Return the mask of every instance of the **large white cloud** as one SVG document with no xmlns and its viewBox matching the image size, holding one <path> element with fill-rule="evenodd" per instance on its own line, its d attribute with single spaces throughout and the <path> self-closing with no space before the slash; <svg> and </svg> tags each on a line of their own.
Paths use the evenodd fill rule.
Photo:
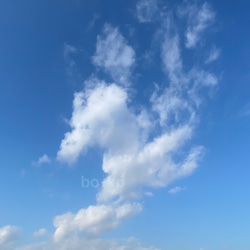
<svg viewBox="0 0 250 250">
<path fill-rule="evenodd" d="M 165 187 L 177 179 L 190 175 L 198 167 L 198 163 L 204 152 L 204 147 L 192 144 L 192 138 L 196 127 L 199 114 L 199 107 L 206 97 L 204 93 L 218 84 L 218 79 L 214 74 L 203 69 L 197 63 L 185 65 L 182 59 L 182 43 L 186 44 L 186 48 L 192 48 L 197 45 L 207 27 L 213 22 L 215 15 L 208 4 L 204 4 L 200 8 L 196 5 L 189 5 L 184 9 L 183 5 L 179 10 L 179 16 L 188 18 L 188 27 L 186 33 L 186 41 L 182 41 L 182 37 L 178 32 L 172 15 L 159 15 L 165 19 L 159 27 L 157 34 L 161 58 L 161 65 L 166 76 L 166 82 L 149 97 L 149 106 L 145 108 L 134 108 L 130 93 L 129 85 L 131 81 L 132 68 L 135 63 L 135 52 L 128 44 L 117 28 L 105 24 L 102 34 L 97 38 L 96 51 L 92 58 L 93 64 L 102 69 L 113 78 L 114 83 L 108 83 L 93 77 L 85 83 L 85 88 L 74 96 L 72 117 L 69 124 L 72 130 L 65 134 L 57 154 L 57 159 L 70 165 L 74 164 L 82 152 L 86 152 L 89 147 L 101 147 L 103 151 L 103 158 L 102 169 L 106 176 L 102 182 L 102 186 L 97 196 L 97 204 L 79 210 L 76 214 L 68 213 L 58 216 L 54 219 L 55 233 L 53 238 L 58 249 L 64 249 L 60 244 L 64 243 L 64 247 L 74 238 L 78 239 L 79 235 L 97 235 L 117 228 L 123 220 L 141 211 L 141 205 L 133 201 L 141 198 L 145 195 L 151 194 L 152 189 Z M 151 22 L 156 9 L 149 9 L 151 5 L 157 8 L 156 1 L 142 0 L 137 5 L 139 22 Z M 129 246 L 108 245 L 107 249 L 144 249 L 137 246 L 133 248 Z M 93 249 L 99 249 L 98 241 L 92 241 Z M 170 191 L 170 193 L 179 192 L 181 188 Z M 72 249 L 79 249 L 77 244 Z M 106 245 L 101 248 L 106 249 Z"/>
</svg>

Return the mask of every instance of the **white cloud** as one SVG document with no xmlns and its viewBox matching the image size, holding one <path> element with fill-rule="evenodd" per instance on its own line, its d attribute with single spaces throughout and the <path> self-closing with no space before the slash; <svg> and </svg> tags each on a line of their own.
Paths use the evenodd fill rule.
<svg viewBox="0 0 250 250">
<path fill-rule="evenodd" d="M 180 16 L 184 17 L 185 16 L 188 20 L 188 24 L 186 34 L 185 33 L 186 39 L 186 47 L 190 49 L 195 47 L 197 44 L 201 39 L 204 32 L 215 20 L 215 14 L 209 4 L 205 2 L 201 7 L 200 7 L 196 5 L 190 5 L 180 8 L 179 11 Z"/>
<path fill-rule="evenodd" d="M 221 50 L 216 48 L 215 46 L 210 52 L 207 59 L 205 61 L 206 64 L 208 64 L 218 59 L 221 53 Z"/>
<path fill-rule="evenodd" d="M 183 187 L 177 186 L 173 188 L 172 188 L 167 192 L 170 194 L 175 194 L 185 190 L 187 188 Z"/>
<path fill-rule="evenodd" d="M 56 243 L 52 241 L 37 243 L 20 247 L 15 248 L 15 250 L 66 250 L 70 249 L 71 250 L 80 250 L 84 249 L 93 250 L 161 250 L 152 246 L 150 247 L 143 247 L 141 243 L 136 239 L 132 237 L 127 239 L 113 239 L 109 240 L 97 239 L 87 239 L 83 237 L 71 236 L 71 237 L 64 239 L 60 242 Z"/>
<path fill-rule="evenodd" d="M 143 119 L 137 121 L 135 116 L 131 113 L 127 107 L 127 94 L 125 90 L 115 84 L 107 85 L 104 82 L 100 81 L 94 89 L 87 89 L 86 91 L 77 93 L 75 95 L 73 106 L 73 112 L 70 124 L 72 128 L 72 132 L 66 133 L 57 156 L 59 160 L 65 161 L 70 164 L 74 163 L 84 148 L 91 146 L 96 145 L 106 148 L 113 152 L 120 151 L 131 151 L 138 146 L 137 135 L 139 128 L 138 124 L 142 123 Z"/>
<path fill-rule="evenodd" d="M 141 0 L 137 3 L 136 7 L 137 13 L 137 17 L 140 23 L 147 23 L 152 21 L 152 20 L 155 16 L 158 10 L 157 1 L 155 0 Z"/>
<path fill-rule="evenodd" d="M 6 248 L 11 247 L 11 244 L 19 239 L 21 233 L 21 229 L 19 227 L 13 226 L 7 225 L 9 226 L 5 226 L 1 228 L 0 229 L 0 248 L 3 249 L 8 249 Z"/>
<path fill-rule="evenodd" d="M 118 83 L 125 85 L 130 85 L 131 72 L 132 68 L 135 62 L 135 53 L 132 47 L 128 46 L 126 41 L 117 28 L 115 28 L 110 25 L 106 24 L 104 27 L 103 33 L 97 37 L 96 51 L 92 59 L 95 66 L 102 68 L 105 72 L 110 74 L 113 79 Z"/>
<path fill-rule="evenodd" d="M 54 237 L 55 242 L 59 242 L 63 240 L 69 236 L 77 234 L 79 232 L 83 231 L 90 235 L 96 236 L 100 234 L 117 228 L 122 220 L 131 216 L 141 211 L 141 205 L 137 203 L 126 203 L 119 206 L 113 204 L 109 205 L 103 205 L 89 206 L 88 208 L 79 210 L 77 214 L 68 213 L 58 216 L 54 219 L 54 226 L 56 227 L 56 231 Z"/>
<path fill-rule="evenodd" d="M 43 164 L 47 164 L 51 163 L 51 159 L 46 155 L 48 154 L 45 154 L 39 158 L 36 162 L 33 162 L 33 164 L 39 166 Z"/>
<path fill-rule="evenodd" d="M 191 137 L 193 128 L 190 124 L 186 124 L 180 125 L 156 137 L 151 141 L 147 141 L 148 130 L 153 127 L 152 123 L 147 116 L 143 112 L 138 115 L 134 114 L 127 106 L 127 95 L 126 90 L 113 84 L 108 86 L 104 82 L 100 82 L 96 87 L 76 94 L 74 101 L 74 109 L 70 124 L 72 128 L 72 132 L 66 133 L 58 153 L 58 159 L 66 162 L 70 164 L 74 163 L 82 151 L 90 146 L 98 145 L 106 150 L 103 156 L 103 170 L 107 175 L 102 184 L 102 189 L 98 195 L 98 200 L 103 201 L 112 199 L 116 197 L 125 198 L 134 198 L 140 196 L 141 190 L 144 186 L 153 187 L 165 186 L 175 179 L 188 174 L 182 167 L 185 161 L 177 163 L 173 162 L 172 157 Z M 203 151 L 201 148 L 196 151 Z M 198 158 L 192 160 L 195 162 Z"/>
<path fill-rule="evenodd" d="M 179 36 L 176 34 L 173 36 L 170 35 L 168 30 L 166 30 L 166 34 L 164 38 L 164 41 L 162 45 L 162 58 L 165 72 L 167 73 L 172 83 L 178 84 L 182 77 L 181 71 L 182 73 L 182 64 L 180 51 L 179 40 Z"/>
<path fill-rule="evenodd" d="M 43 228 L 39 229 L 39 230 L 34 232 L 33 235 L 34 237 L 38 237 L 47 236 L 49 235 L 49 232 L 44 228 Z"/>
<path fill-rule="evenodd" d="M 130 202 L 148 194 L 152 195 L 151 189 L 165 187 L 177 179 L 190 175 L 195 171 L 204 151 L 204 147 L 192 145 L 191 141 L 196 125 L 200 103 L 205 99 L 204 88 L 210 89 L 217 85 L 218 81 L 216 75 L 199 68 L 196 64 L 185 66 L 182 60 L 181 38 L 171 18 L 167 17 L 158 33 L 163 69 L 167 77 L 166 84 L 157 90 L 150 98 L 151 106 L 147 108 L 143 108 L 138 112 L 131 108 L 129 89 L 120 86 L 121 82 L 127 86 L 131 77 L 131 71 L 135 58 L 134 50 L 128 46 L 125 40 L 116 28 L 106 25 L 102 35 L 98 36 L 96 52 L 92 59 L 94 64 L 110 74 L 116 83 L 110 84 L 95 78 L 85 82 L 85 89 L 75 94 L 73 104 L 73 112 L 70 121 L 71 131 L 66 133 L 62 141 L 56 158 L 71 165 L 76 162 L 81 153 L 85 152 L 90 147 L 100 147 L 104 150 L 103 157 L 102 169 L 106 176 L 102 182 L 102 186 L 97 196 L 97 205 L 82 209 L 76 214 L 70 213 L 55 217 L 54 224 L 57 229 L 54 235 L 54 239 L 59 242 L 82 232 L 95 236 L 118 227 L 123 219 L 139 212 L 141 208 L 134 209 Z M 213 20 L 214 14 L 205 3 L 200 9 L 196 6 L 188 6 L 190 11 L 183 14 L 188 16 L 188 26 L 186 46 L 190 48 L 196 46 L 203 32 Z M 181 191 L 182 187 L 177 187 L 169 193 Z M 118 216 L 119 211 L 123 211 L 123 216 Z"/>
<path fill-rule="evenodd" d="M 76 54 L 78 52 L 77 48 L 69 44 L 65 43 L 64 45 L 63 56 L 64 54 L 64 59 L 66 63 L 66 71 L 69 76 L 73 75 L 73 74 L 75 71 L 76 62 L 75 61 L 72 57 L 72 55 Z"/>
</svg>

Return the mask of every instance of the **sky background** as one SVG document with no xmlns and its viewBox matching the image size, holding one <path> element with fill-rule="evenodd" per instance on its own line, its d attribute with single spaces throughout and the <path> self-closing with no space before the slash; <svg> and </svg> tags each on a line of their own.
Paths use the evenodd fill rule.
<svg viewBox="0 0 250 250">
<path fill-rule="evenodd" d="M 250 4 L 248 0 L 232 1 L 169 1 L 141 0 L 137 1 L 63 0 L 0 1 L 0 153 L 0 249 L 7 250 L 50 249 L 65 250 L 95 249 L 136 250 L 250 250 L 250 195 L 249 169 L 250 157 L 250 100 L 249 75 L 250 59 Z M 98 183 L 98 187 L 84 186 L 83 180 Z"/>
</svg>

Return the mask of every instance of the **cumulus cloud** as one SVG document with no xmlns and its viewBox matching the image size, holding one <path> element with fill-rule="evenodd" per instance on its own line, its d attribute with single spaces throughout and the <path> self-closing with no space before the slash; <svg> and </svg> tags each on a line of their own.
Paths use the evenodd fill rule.
<svg viewBox="0 0 250 250">
<path fill-rule="evenodd" d="M 156 14 L 158 9 L 157 2 L 156 0 L 141 0 L 137 3 L 136 8 L 138 21 L 141 23 L 148 23 L 152 21 Z"/>
<path fill-rule="evenodd" d="M 19 239 L 21 233 L 21 229 L 19 227 L 13 226 L 7 225 L 9 226 L 5 226 L 1 228 L 0 229 L 0 248 L 3 249 L 8 249 L 8 247 L 11 247 L 11 244 Z"/>
<path fill-rule="evenodd" d="M 201 39 L 204 32 L 215 20 L 215 14 L 211 7 L 207 2 L 203 3 L 201 7 L 197 5 L 193 4 L 188 4 L 188 6 L 182 6 L 179 10 L 179 15 L 183 17 L 187 17 L 188 24 L 186 34 L 185 32 L 186 40 L 186 44 L 185 42 L 186 47 L 190 49 L 196 47 L 197 44 Z"/>
<path fill-rule="evenodd" d="M 100 234 L 117 228 L 122 220 L 131 216 L 137 213 L 142 209 L 140 204 L 136 203 L 126 203 L 119 206 L 113 204 L 107 205 L 103 205 L 89 206 L 88 208 L 79 210 L 77 214 L 68 213 L 58 216 L 54 219 L 54 226 L 56 227 L 56 231 L 54 237 L 55 242 L 60 242 L 68 236 L 74 235 L 82 231 L 86 232 L 88 235 L 92 235 L 96 236 Z"/>
<path fill-rule="evenodd" d="M 197 166 L 196 162 L 202 152 L 202 147 L 195 148 L 196 152 L 197 158 L 192 158 L 193 164 L 193 169 L 181 168 L 187 159 L 182 162 L 177 163 L 173 162 L 172 157 L 191 137 L 193 128 L 190 124 L 186 124 L 178 126 L 167 132 L 165 132 L 151 141 L 146 142 L 147 138 L 147 132 L 145 136 L 145 129 L 149 129 L 153 126 L 145 113 L 136 115 L 127 107 L 128 97 L 125 89 L 114 84 L 108 85 L 103 82 L 99 82 L 101 83 L 92 89 L 88 89 L 84 92 L 76 93 L 74 101 L 74 109 L 70 124 L 72 128 L 72 132 L 66 133 L 58 153 L 58 159 L 69 163 L 70 164 L 74 163 L 81 152 L 88 147 L 97 145 L 105 149 L 103 160 L 103 170 L 108 176 L 103 180 L 102 189 L 98 195 L 98 200 L 103 201 L 109 200 L 116 197 L 125 198 L 134 198 L 140 196 L 141 190 L 144 186 L 149 187 L 160 187 L 166 185 L 175 179 L 190 174 Z M 187 155 L 191 154 L 192 150 Z"/>
<path fill-rule="evenodd" d="M 132 47 L 128 45 L 125 39 L 119 31 L 118 28 L 115 28 L 108 24 L 106 24 L 103 29 L 103 33 L 97 37 L 96 51 L 92 59 L 94 65 L 103 69 L 107 73 L 109 73 L 114 80 L 118 83 L 125 85 L 130 85 L 130 80 L 132 68 L 135 62 L 135 53 Z"/>
<path fill-rule="evenodd" d="M 187 188 L 183 187 L 177 186 L 173 188 L 172 188 L 167 192 L 170 194 L 175 194 L 185 190 Z"/>
</svg>

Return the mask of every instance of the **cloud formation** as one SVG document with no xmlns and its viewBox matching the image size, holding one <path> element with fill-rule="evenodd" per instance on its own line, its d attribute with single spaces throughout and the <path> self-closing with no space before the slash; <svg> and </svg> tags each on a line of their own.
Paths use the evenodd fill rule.
<svg viewBox="0 0 250 250">
<path fill-rule="evenodd" d="M 170 194 L 175 194 L 185 190 L 187 188 L 183 187 L 177 186 L 173 188 L 172 188 L 167 192 Z"/>
<path fill-rule="evenodd" d="M 212 63 L 213 62 L 219 58 L 221 53 L 221 50 L 215 47 L 213 47 L 208 56 L 206 60 L 205 61 L 206 64 Z"/>
<path fill-rule="evenodd" d="M 130 85 L 130 80 L 132 68 L 135 62 L 135 52 L 132 47 L 128 45 L 125 39 L 119 31 L 118 28 L 115 28 L 108 24 L 107 23 L 104 27 L 102 34 L 97 37 L 96 51 L 92 59 L 94 65 L 102 69 L 112 77 L 114 81 L 120 84 L 125 85 Z"/>
<path fill-rule="evenodd" d="M 136 12 L 138 20 L 141 23 L 148 23 L 154 20 L 154 18 L 158 10 L 157 1 L 155 0 L 141 0 L 137 3 L 136 8 Z"/>
<path fill-rule="evenodd" d="M 186 39 L 185 44 L 187 48 L 192 49 L 190 48 L 195 48 L 198 43 L 201 39 L 206 29 L 214 23 L 215 19 L 215 14 L 210 5 L 206 2 L 200 6 L 196 4 L 190 4 L 188 3 L 179 8 L 179 15 L 182 17 L 187 18 L 188 24 L 187 29 L 185 35 Z"/>
<path fill-rule="evenodd" d="M 51 159 L 49 158 L 47 154 L 42 155 L 44 156 L 39 157 L 39 159 L 35 162 L 33 162 L 34 165 L 39 166 L 43 164 L 47 164 L 51 163 Z"/>
<path fill-rule="evenodd" d="M 0 248 L 4 250 L 10 249 L 12 247 L 12 243 L 13 243 L 19 239 L 21 233 L 21 229 L 19 227 L 13 226 L 7 225 L 9 226 L 5 226 L 1 228 L 0 229 Z"/>
<path fill-rule="evenodd" d="M 111 76 L 115 83 L 111 83 L 93 77 L 85 82 L 85 87 L 82 91 L 75 93 L 73 104 L 73 111 L 70 121 L 71 131 L 66 133 L 57 154 L 57 159 L 70 165 L 74 164 L 82 152 L 86 152 L 91 147 L 101 147 L 104 151 L 102 169 L 106 176 L 102 182 L 102 186 L 97 196 L 97 205 L 82 209 L 76 214 L 70 213 L 55 217 L 54 224 L 56 231 L 53 238 L 58 242 L 81 231 L 91 235 L 97 235 L 116 228 L 124 218 L 129 217 L 141 211 L 141 206 L 137 203 L 131 203 L 151 193 L 152 189 L 163 188 L 178 179 L 193 174 L 204 152 L 204 147 L 199 145 L 193 145 L 191 141 L 198 122 L 199 107 L 206 98 L 203 94 L 218 84 L 218 79 L 214 74 L 203 69 L 196 64 L 184 65 L 182 58 L 181 42 L 185 44 L 188 49 L 196 46 L 207 27 L 211 24 L 215 17 L 209 5 L 205 3 L 200 8 L 196 5 L 190 5 L 179 8 L 179 17 L 188 19 L 188 27 L 186 33 L 186 41 L 182 41 L 174 19 L 171 15 L 160 15 L 163 20 L 157 32 L 157 40 L 160 46 L 160 51 L 163 72 L 166 76 L 166 81 L 164 85 L 155 89 L 154 93 L 148 97 L 150 106 L 134 110 L 131 105 L 130 86 L 132 68 L 135 62 L 135 53 L 132 47 L 128 46 L 126 41 L 118 29 L 106 24 L 102 33 L 97 39 L 96 51 L 92 59 L 93 63 Z M 137 7 L 138 18 L 140 22 L 149 22 L 153 15 L 147 8 L 154 5 L 155 1 L 142 0 L 138 2 Z M 168 192 L 172 194 L 179 192 L 184 188 L 176 187 Z M 118 215 L 120 210 L 123 210 L 122 216 Z M 150 10 L 154 11 L 153 6 Z"/>
</svg>

